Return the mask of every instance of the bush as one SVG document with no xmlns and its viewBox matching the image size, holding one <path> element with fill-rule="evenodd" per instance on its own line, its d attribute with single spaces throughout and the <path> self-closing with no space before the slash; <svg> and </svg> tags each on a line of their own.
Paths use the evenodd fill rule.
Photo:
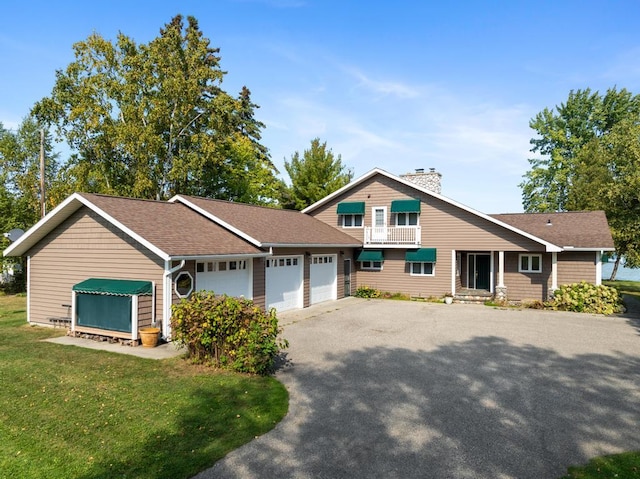
<svg viewBox="0 0 640 479">
<path fill-rule="evenodd" d="M 564 285 L 554 292 L 554 298 L 548 304 L 551 309 L 558 310 L 580 312 L 609 315 L 618 312 L 622 311 L 622 299 L 617 290 L 617 289 L 603 285 L 598 286 L 583 281 L 583 282 Z"/>
<path fill-rule="evenodd" d="M 355 292 L 354 296 L 360 298 L 382 298 L 382 293 L 380 290 L 367 286 L 361 286 Z"/>
<path fill-rule="evenodd" d="M 173 339 L 179 344 L 185 345 L 189 356 L 195 363 L 212 365 L 240 372 L 260 374 L 267 374 L 272 371 L 275 359 L 280 350 L 288 346 L 287 340 L 278 340 L 279 329 L 275 309 L 266 312 L 261 308 L 255 306 L 251 300 L 226 296 L 217 296 L 212 292 L 200 291 L 172 306 L 172 316 L 171 323 Z"/>
</svg>

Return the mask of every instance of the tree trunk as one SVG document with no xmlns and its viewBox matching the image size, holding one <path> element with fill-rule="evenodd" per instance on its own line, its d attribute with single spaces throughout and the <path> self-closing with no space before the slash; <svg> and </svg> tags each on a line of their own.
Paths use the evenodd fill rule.
<svg viewBox="0 0 640 479">
<path fill-rule="evenodd" d="M 614 282 L 617 272 L 621 257 L 622 256 L 618 255 L 617 254 L 613 269 L 612 270 L 611 276 L 609 280 Z"/>
</svg>

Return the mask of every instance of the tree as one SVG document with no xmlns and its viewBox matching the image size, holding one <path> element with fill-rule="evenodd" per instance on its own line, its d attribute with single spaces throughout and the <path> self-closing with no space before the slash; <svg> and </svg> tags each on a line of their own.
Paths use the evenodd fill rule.
<svg viewBox="0 0 640 479">
<path fill-rule="evenodd" d="M 529 160 L 533 167 L 525 176 L 525 181 L 520 185 L 523 190 L 523 203 L 525 210 L 531 212 L 588 210 L 601 209 L 605 211 L 611 228 L 617 255 L 617 261 L 610 279 L 614 279 L 620 259 L 624 258 L 626 266 L 640 268 L 640 176 L 638 172 L 640 165 L 640 96 L 635 96 L 624 89 L 617 91 L 614 87 L 603 96 L 589 90 L 570 92 L 567 102 L 556 107 L 556 112 L 545 109 L 531 121 L 530 125 L 540 136 L 531 140 L 533 152 L 541 153 L 542 157 Z"/>
<path fill-rule="evenodd" d="M 634 96 L 625 89 L 618 91 L 614 88 L 608 90 L 604 96 L 589 89 L 570 92 L 566 103 L 562 103 L 553 110 L 545 109 L 530 121 L 530 127 L 537 132 L 538 137 L 531 140 L 532 152 L 540 154 L 540 157 L 530 159 L 531 170 L 524 175 L 525 180 L 521 184 L 524 210 L 529 212 L 562 211 L 567 210 L 567 203 L 576 173 L 576 154 L 591 140 L 600 138 L 609 133 L 615 125 L 624 120 L 638 121 L 640 117 L 640 96 Z"/>
<path fill-rule="evenodd" d="M 298 150 L 292 155 L 290 162 L 285 161 L 285 168 L 291 180 L 291 186 L 284 188 L 281 201 L 283 207 L 301 210 L 349 183 L 354 174 L 342 164 L 341 155 L 335 157 L 331 149 L 327 149 L 326 142 L 320 143 L 320 138 L 316 138 L 311 141 L 310 149 L 304 151 L 301 159 Z"/>
<path fill-rule="evenodd" d="M 177 193 L 261 203 L 273 202 L 278 190 L 277 171 L 270 160 L 267 149 L 259 143 L 262 124 L 254 119 L 255 104 L 250 99 L 250 91 L 244 87 L 237 99 L 223 91 L 221 85 L 225 73 L 220 68 L 219 49 L 212 48 L 200 30 L 196 18 L 188 17 L 187 26 L 179 14 L 160 30 L 160 35 L 147 44 L 138 44 L 121 32 L 114 44 L 95 34 L 74 45 L 75 59 L 64 71 L 57 71 L 55 85 L 50 96 L 37 103 L 32 110 L 38 119 L 56 127 L 56 133 L 71 146 L 73 154 L 60 171 L 70 189 L 146 198 L 165 199 Z"/>
</svg>

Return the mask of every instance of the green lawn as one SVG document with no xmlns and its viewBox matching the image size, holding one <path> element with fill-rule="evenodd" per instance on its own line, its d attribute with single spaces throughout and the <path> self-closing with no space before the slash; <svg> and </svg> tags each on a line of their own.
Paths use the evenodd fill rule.
<svg viewBox="0 0 640 479">
<path fill-rule="evenodd" d="M 42 339 L 61 334 L 61 330 L 26 325 L 25 297 L 0 296 L 0 477 L 49 478 L 187 478 L 208 467 L 231 450 L 272 429 L 288 410 L 288 394 L 276 379 L 217 372 L 191 365 L 179 358 L 158 361 L 43 342 Z"/>
<path fill-rule="evenodd" d="M 621 281 L 617 280 L 613 281 L 608 281 L 606 280 L 602 283 L 606 285 L 617 288 L 621 293 L 628 294 L 638 297 L 640 300 L 640 282 L 630 281 Z"/>
</svg>

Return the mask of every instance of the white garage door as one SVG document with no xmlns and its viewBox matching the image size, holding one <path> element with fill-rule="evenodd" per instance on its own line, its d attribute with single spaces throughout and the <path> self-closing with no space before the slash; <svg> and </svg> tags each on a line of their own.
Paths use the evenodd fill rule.
<svg viewBox="0 0 640 479">
<path fill-rule="evenodd" d="M 310 273 L 310 303 L 313 304 L 325 301 L 337 299 L 337 255 L 314 255 L 311 260 Z"/>
<path fill-rule="evenodd" d="M 198 262 L 196 266 L 196 289 L 201 290 L 212 291 L 220 295 L 225 294 L 229 296 L 244 297 L 248 299 L 252 299 L 252 287 L 251 260 L 233 260 Z"/>
<path fill-rule="evenodd" d="M 267 259 L 265 280 L 266 284 L 266 299 L 267 309 L 274 308 L 279 311 L 299 308 L 303 307 L 303 256 L 278 256 Z"/>
</svg>

